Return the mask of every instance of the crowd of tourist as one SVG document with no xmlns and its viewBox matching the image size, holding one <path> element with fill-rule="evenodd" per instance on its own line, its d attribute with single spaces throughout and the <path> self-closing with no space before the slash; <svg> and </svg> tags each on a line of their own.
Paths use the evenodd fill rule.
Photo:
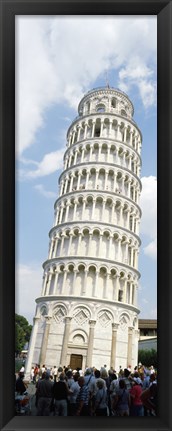
<svg viewBox="0 0 172 431">
<path fill-rule="evenodd" d="M 153 366 L 147 367 L 140 364 L 133 370 L 129 367 L 124 369 L 120 368 L 118 373 L 112 368 L 108 371 L 106 365 L 99 369 L 91 368 L 73 370 L 69 367 L 54 367 L 49 369 L 44 365 L 40 369 L 39 365 L 32 367 L 30 381 L 34 384 L 36 389 L 35 396 L 35 403 L 38 416 L 48 416 L 52 415 L 63 416 L 157 416 L 157 373 Z M 24 371 L 22 368 L 16 381 L 16 391 L 21 394 L 26 391 L 26 387 L 24 383 Z"/>
</svg>

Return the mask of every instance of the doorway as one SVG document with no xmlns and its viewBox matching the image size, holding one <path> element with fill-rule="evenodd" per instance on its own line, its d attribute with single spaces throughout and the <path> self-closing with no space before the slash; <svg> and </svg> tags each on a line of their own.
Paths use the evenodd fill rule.
<svg viewBox="0 0 172 431">
<path fill-rule="evenodd" d="M 78 368 L 82 369 L 82 363 L 83 357 L 82 355 L 72 354 L 71 353 L 70 361 L 70 365 L 71 369 L 76 370 Z"/>
</svg>

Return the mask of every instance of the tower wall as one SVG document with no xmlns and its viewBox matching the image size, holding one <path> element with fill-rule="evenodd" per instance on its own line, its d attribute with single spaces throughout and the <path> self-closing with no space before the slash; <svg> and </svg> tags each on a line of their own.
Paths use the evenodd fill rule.
<svg viewBox="0 0 172 431">
<path fill-rule="evenodd" d="M 48 366 L 81 364 L 83 368 L 90 366 L 100 367 L 105 364 L 118 370 L 120 366 L 125 367 L 129 365 L 133 367 L 137 364 L 138 326 L 137 289 L 140 275 L 138 271 L 138 257 L 140 244 L 139 231 L 141 212 L 139 205 L 141 186 L 140 178 L 141 158 L 140 154 L 142 138 L 141 133 L 133 119 L 134 108 L 126 94 L 112 88 L 100 88 L 88 92 L 79 103 L 78 116 L 69 127 L 67 134 L 67 148 L 64 155 L 64 169 L 59 179 L 59 195 L 54 205 L 54 224 L 49 233 L 49 248 L 48 257 L 43 266 L 44 272 L 41 296 L 35 300 L 37 304 L 34 324 L 26 367 L 26 373 L 30 372 L 31 366 L 35 363 L 44 363 Z"/>
</svg>

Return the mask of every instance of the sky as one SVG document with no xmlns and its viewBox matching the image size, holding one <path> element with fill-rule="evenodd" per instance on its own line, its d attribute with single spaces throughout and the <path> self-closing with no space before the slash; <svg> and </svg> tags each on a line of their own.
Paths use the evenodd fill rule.
<svg viewBox="0 0 172 431">
<path fill-rule="evenodd" d="M 78 115 L 77 108 L 80 100 L 90 89 L 107 85 L 107 80 L 110 86 L 126 92 L 134 106 L 134 118 L 143 135 L 141 176 L 142 188 L 140 203 L 142 215 L 140 227 L 140 236 L 142 243 L 139 256 L 139 269 L 141 276 L 139 283 L 138 298 L 139 318 L 155 319 L 157 315 L 157 208 L 157 40 L 157 16 L 57 16 L 16 16 L 16 43 L 16 134 L 15 138 L 16 160 L 16 253 L 15 312 L 24 316 L 32 325 L 36 306 L 35 299 L 41 295 L 43 271 L 42 264 L 47 259 L 49 244 L 49 232 L 53 225 L 54 217 L 54 204 L 59 192 L 58 179 L 63 167 L 63 156 L 66 149 L 66 136 L 67 130 L 74 118 Z"/>
</svg>

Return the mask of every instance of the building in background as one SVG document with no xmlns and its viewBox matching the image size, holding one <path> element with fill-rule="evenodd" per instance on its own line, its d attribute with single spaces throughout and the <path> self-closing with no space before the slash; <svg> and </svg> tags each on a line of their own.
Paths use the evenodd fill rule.
<svg viewBox="0 0 172 431">
<path fill-rule="evenodd" d="M 140 330 L 139 344 L 138 346 L 139 350 L 146 350 L 144 349 L 150 350 L 152 349 L 157 350 L 157 320 L 155 319 L 139 319 L 139 332 Z"/>
<path fill-rule="evenodd" d="M 137 363 L 139 339 L 137 297 L 139 275 L 138 268 L 138 256 L 140 244 L 139 231 L 141 212 L 139 205 L 141 187 L 140 176 L 142 135 L 133 118 L 134 110 L 133 105 L 126 94 L 117 89 L 106 87 L 92 89 L 81 100 L 78 107 L 78 117 L 74 119 L 67 132 L 67 148 L 64 155 L 64 169 L 59 179 L 59 195 L 54 205 L 54 224 L 49 233 L 50 241 L 48 258 L 43 265 L 44 275 L 41 295 L 36 300 L 36 310 L 26 366 L 26 373 L 29 373 L 31 368 L 35 363 L 44 364 L 49 367 L 69 364 L 73 368 L 91 366 L 99 368 L 105 364 L 116 369 L 130 365 L 134 367 Z"/>
</svg>

